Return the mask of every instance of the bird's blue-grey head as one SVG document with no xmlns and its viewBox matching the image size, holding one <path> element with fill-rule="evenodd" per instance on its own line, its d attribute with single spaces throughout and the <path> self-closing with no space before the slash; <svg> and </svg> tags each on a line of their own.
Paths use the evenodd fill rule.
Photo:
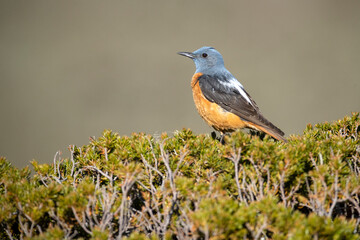
<svg viewBox="0 0 360 240">
<path fill-rule="evenodd" d="M 193 52 L 178 52 L 179 55 L 182 55 L 191 58 L 194 62 L 196 66 L 196 73 L 200 72 L 204 74 L 209 74 L 223 72 L 228 72 L 224 66 L 224 61 L 222 55 L 215 49 L 211 47 L 203 47 Z"/>
</svg>

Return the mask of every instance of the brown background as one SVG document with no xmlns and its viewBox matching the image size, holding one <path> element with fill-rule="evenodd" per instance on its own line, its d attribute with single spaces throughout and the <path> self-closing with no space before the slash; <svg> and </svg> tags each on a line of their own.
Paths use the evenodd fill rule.
<svg viewBox="0 0 360 240">
<path fill-rule="evenodd" d="M 301 1 L 278 0 L 250 1 L 187 0 L 177 1 L 94 1 L 90 0 L 48 1 L 9 1 L 1 0 L 0 8 L 0 155 L 5 156 L 16 166 L 23 166 L 34 158 L 42 162 L 51 162 L 56 151 L 61 149 L 65 157 L 69 153 L 66 149 L 69 144 L 83 145 L 87 143 L 89 136 L 99 136 L 104 129 L 111 129 L 123 135 L 144 131 L 150 134 L 170 133 L 184 127 L 193 129 L 197 133 L 209 133 L 213 130 L 207 126 L 198 115 L 193 104 L 190 87 L 190 79 L 195 69 L 191 60 L 175 54 L 179 51 L 192 51 L 204 45 L 215 47 L 223 54 L 227 68 L 236 76 L 255 100 L 266 117 L 288 134 L 300 134 L 307 124 L 335 120 L 360 109 L 360 1 L 311 0 Z"/>
</svg>

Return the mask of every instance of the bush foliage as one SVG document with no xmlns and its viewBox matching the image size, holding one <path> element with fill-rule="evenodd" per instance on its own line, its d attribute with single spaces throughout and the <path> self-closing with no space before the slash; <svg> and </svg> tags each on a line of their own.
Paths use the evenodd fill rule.
<svg viewBox="0 0 360 240">
<path fill-rule="evenodd" d="M 195 135 L 187 129 L 177 132 L 171 137 L 166 134 L 156 137 L 142 133 L 124 137 L 106 129 L 98 139 L 91 139 L 89 144 L 81 147 L 69 146 L 70 158 L 63 158 L 57 153 L 52 164 L 32 163 L 36 174 L 32 175 L 29 168 L 16 169 L 4 158 L 0 158 L 0 238 L 5 239 L 149 239 L 359 239 L 360 189 L 360 121 L 358 112 L 332 123 L 322 123 L 314 126 L 308 125 L 301 136 L 290 136 L 288 144 L 276 141 L 266 136 L 263 140 L 240 131 L 225 137 L 225 145 L 207 135 Z"/>
</svg>

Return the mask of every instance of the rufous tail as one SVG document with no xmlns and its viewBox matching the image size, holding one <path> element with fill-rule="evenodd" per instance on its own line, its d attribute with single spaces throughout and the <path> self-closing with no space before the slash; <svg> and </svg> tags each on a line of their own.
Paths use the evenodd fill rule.
<svg viewBox="0 0 360 240">
<path fill-rule="evenodd" d="M 280 141 L 288 142 L 288 141 L 284 136 L 284 132 L 281 131 L 281 130 L 274 126 L 273 128 L 269 128 L 253 124 L 248 124 L 248 126 L 257 130 L 260 130 L 271 136 L 276 139 Z"/>
</svg>

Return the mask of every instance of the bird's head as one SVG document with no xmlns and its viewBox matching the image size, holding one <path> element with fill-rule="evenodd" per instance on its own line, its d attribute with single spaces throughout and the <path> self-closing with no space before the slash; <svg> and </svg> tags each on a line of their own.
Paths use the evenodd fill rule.
<svg viewBox="0 0 360 240">
<path fill-rule="evenodd" d="M 224 63 L 222 55 L 215 49 L 211 47 L 203 47 L 193 52 L 178 52 L 179 55 L 182 55 L 191 58 L 194 62 L 196 66 L 196 72 L 200 72 L 206 74 L 219 71 L 220 70 L 224 69 Z"/>
</svg>

